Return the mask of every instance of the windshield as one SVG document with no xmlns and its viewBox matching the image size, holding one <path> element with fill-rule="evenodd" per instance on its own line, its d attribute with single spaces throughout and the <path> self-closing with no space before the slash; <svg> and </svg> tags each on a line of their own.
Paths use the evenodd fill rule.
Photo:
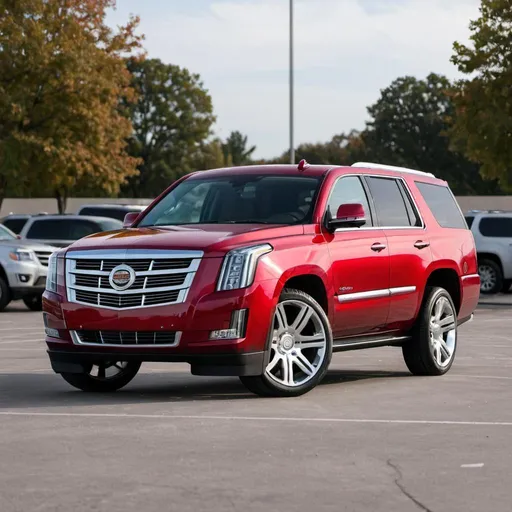
<svg viewBox="0 0 512 512">
<path fill-rule="evenodd" d="M 0 241 L 11 240 L 12 240 L 17 238 L 15 234 L 13 233 L 7 228 L 2 225 L 0 225 Z"/>
<path fill-rule="evenodd" d="M 161 200 L 140 223 L 140 227 L 155 226 L 197 224 L 247 223 L 266 224 L 301 224 L 311 222 L 314 204 L 320 182 L 320 178 L 291 175 L 236 175 L 227 177 L 194 178 L 183 181 Z"/>
</svg>

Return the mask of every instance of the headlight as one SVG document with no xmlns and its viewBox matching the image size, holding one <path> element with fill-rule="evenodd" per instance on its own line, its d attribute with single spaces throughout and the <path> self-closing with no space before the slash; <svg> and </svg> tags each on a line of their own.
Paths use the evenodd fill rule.
<svg viewBox="0 0 512 512">
<path fill-rule="evenodd" d="M 46 290 L 53 292 L 57 292 L 57 256 L 55 253 L 50 256 L 48 263 L 48 269 L 46 283 Z"/>
<path fill-rule="evenodd" d="M 11 259 L 15 261 L 37 261 L 35 253 L 33 251 L 25 249 L 17 249 L 9 253 L 10 260 Z"/>
<path fill-rule="evenodd" d="M 231 290 L 245 288 L 251 285 L 254 279 L 257 263 L 260 257 L 272 251 L 272 246 L 268 244 L 264 244 L 256 246 L 233 250 L 227 253 L 224 260 L 217 286 L 217 291 Z"/>
</svg>

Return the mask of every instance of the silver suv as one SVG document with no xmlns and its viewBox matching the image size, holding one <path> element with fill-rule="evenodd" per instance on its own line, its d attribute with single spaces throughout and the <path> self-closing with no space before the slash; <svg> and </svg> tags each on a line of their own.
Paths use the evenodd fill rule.
<svg viewBox="0 0 512 512">
<path fill-rule="evenodd" d="M 481 293 L 490 294 L 509 291 L 512 286 L 512 212 L 495 210 L 484 211 L 472 210 L 465 215 L 466 221 L 473 234 L 478 255 L 479 269 L 481 280 Z"/>
<path fill-rule="evenodd" d="M 22 299 L 28 308 L 35 311 L 42 310 L 42 294 L 45 288 L 49 257 L 57 248 L 51 246 L 34 243 L 22 240 L 6 227 L 0 224 L 0 311 L 4 310 L 12 300 Z"/>
</svg>

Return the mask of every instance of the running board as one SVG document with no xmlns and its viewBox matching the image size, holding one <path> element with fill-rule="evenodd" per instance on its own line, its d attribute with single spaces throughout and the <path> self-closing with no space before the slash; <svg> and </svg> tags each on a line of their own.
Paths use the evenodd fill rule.
<svg viewBox="0 0 512 512">
<path fill-rule="evenodd" d="M 333 352 L 339 352 L 344 351 L 365 349 L 369 348 L 387 346 L 400 346 L 406 341 L 410 340 L 412 336 L 405 336 L 374 335 L 370 336 L 362 336 L 339 339 L 335 339 L 333 342 Z"/>
</svg>

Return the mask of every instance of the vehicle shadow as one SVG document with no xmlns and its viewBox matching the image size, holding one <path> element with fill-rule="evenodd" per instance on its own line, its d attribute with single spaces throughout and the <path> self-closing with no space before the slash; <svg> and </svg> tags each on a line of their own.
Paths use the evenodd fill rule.
<svg viewBox="0 0 512 512">
<path fill-rule="evenodd" d="M 8 410 L 31 408 L 63 408 L 98 405 L 121 405 L 188 402 L 201 401 L 229 401 L 243 399 L 247 400 L 262 399 L 247 391 L 237 378 L 223 378 L 191 376 L 188 372 L 140 373 L 126 388 L 114 393 L 99 394 L 81 392 L 71 387 L 58 376 L 50 373 L 17 373 L 0 375 L 0 410 Z M 410 377 L 409 373 L 401 372 L 345 370 L 330 370 L 316 391 L 320 393 L 323 386 L 341 385 L 351 382 L 380 379 L 394 379 L 398 377 Z"/>
</svg>

